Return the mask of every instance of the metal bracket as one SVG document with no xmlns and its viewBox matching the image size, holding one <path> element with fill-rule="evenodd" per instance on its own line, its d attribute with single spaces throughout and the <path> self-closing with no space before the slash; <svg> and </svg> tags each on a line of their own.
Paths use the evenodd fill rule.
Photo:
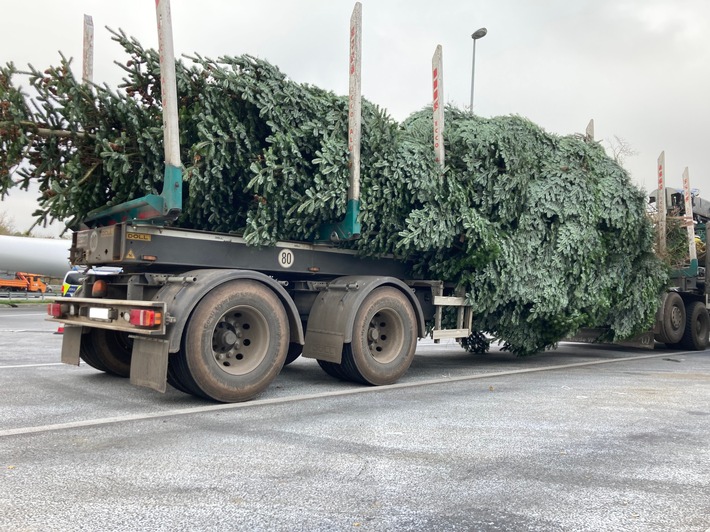
<svg viewBox="0 0 710 532">
<path fill-rule="evenodd" d="M 357 218 L 358 218 L 360 210 L 360 201 L 350 199 L 347 204 L 345 218 L 341 222 L 326 224 L 320 229 L 316 242 L 338 242 L 342 241 L 355 240 L 360 237 L 361 229 L 361 225 Z"/>
<path fill-rule="evenodd" d="M 182 203 L 182 172 L 180 168 L 166 165 L 165 170 L 163 192 L 159 195 L 151 194 L 113 206 L 97 209 L 88 213 L 83 222 L 90 227 L 104 226 L 131 220 L 139 220 L 144 223 L 161 224 L 174 221 L 180 215 Z"/>
<path fill-rule="evenodd" d="M 472 308 L 468 304 L 464 295 L 452 296 L 448 296 L 434 295 L 434 304 L 436 307 L 436 321 L 435 328 L 432 332 L 432 337 L 437 344 L 441 339 L 452 338 L 467 338 L 471 333 L 473 314 Z M 441 317 L 442 307 L 457 307 L 457 329 L 441 329 Z"/>
</svg>

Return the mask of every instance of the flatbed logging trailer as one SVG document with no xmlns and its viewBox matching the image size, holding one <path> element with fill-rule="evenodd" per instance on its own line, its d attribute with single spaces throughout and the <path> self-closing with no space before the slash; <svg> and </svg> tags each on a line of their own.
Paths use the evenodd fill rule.
<svg viewBox="0 0 710 532">
<path fill-rule="evenodd" d="M 435 341 L 448 337 L 463 342 L 472 336 L 472 311 L 453 279 L 409 280 L 407 264 L 393 257 L 363 257 L 336 244 L 359 237 L 361 100 L 360 85 L 361 5 L 356 3 L 350 26 L 349 158 L 350 178 L 345 219 L 324 225 L 316 242 L 281 242 L 266 248 L 249 247 L 240 236 L 169 227 L 182 210 L 182 176 L 178 138 L 177 102 L 169 0 L 156 1 L 160 54 L 165 147 L 165 172 L 162 192 L 90 213 L 73 236 L 69 262 L 89 268 L 81 286 L 72 297 L 59 298 L 48 306 L 49 319 L 65 324 L 61 360 L 78 366 L 80 359 L 99 370 L 128 378 L 136 384 L 165 392 L 168 383 L 184 392 L 226 403 L 248 400 L 268 387 L 281 369 L 299 356 L 315 358 L 322 369 L 334 378 L 380 386 L 397 381 L 409 368 L 418 340 L 429 332 Z M 699 267 L 691 236 L 689 266 L 677 272 L 657 314 L 655 329 L 640 337 L 635 345 L 652 348 L 656 341 L 689 349 L 704 349 L 709 341 L 708 292 L 704 267 Z M 434 149 L 438 162 L 444 165 L 444 127 L 441 49 L 439 45 L 432 60 Z M 659 178 L 659 224 L 665 225 L 666 191 Z M 690 236 L 693 224 L 691 197 L 686 178 L 685 210 Z M 449 306 L 456 321 L 453 329 L 442 329 L 443 312 Z M 575 338 L 579 341 L 599 341 L 601 331 L 585 330 Z M 106 274 L 106 265 L 119 272 Z"/>
<path fill-rule="evenodd" d="M 135 384 L 165 392 L 167 383 L 185 392 L 223 402 L 244 401 L 263 391 L 284 367 L 301 355 L 317 359 L 324 371 L 334 377 L 375 386 L 396 382 L 411 365 L 418 339 L 426 336 L 426 322 L 434 322 L 433 338 L 467 338 L 471 333 L 472 312 L 452 283 L 441 280 L 407 280 L 407 265 L 393 257 L 363 258 L 335 243 L 359 237 L 359 197 L 361 5 L 355 5 L 350 27 L 350 183 L 345 219 L 325 226 L 318 242 L 280 242 L 269 248 L 250 247 L 238 236 L 168 227 L 181 211 L 182 177 L 179 153 L 174 61 L 168 0 L 156 3 L 160 47 L 166 163 L 163 193 L 151 195 L 89 214 L 82 229 L 73 234 L 70 263 L 89 267 L 118 266 L 122 272 L 111 275 L 86 274 L 82 287 L 72 298 L 60 298 L 48 306 L 49 318 L 65 324 L 62 348 L 62 362 L 78 365 L 81 360 L 102 371 L 129 378 Z M 442 329 L 442 308 L 456 308 L 456 329 Z M 443 126 L 443 110 L 436 99 L 435 104 L 439 136 Z M 440 47 L 435 55 L 434 73 L 441 74 Z M 442 97 L 434 86 L 435 99 Z"/>
</svg>

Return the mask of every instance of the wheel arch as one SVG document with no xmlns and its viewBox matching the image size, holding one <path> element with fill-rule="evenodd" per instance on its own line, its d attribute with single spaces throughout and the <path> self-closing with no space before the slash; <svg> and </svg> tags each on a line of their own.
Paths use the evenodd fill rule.
<svg viewBox="0 0 710 532">
<path fill-rule="evenodd" d="M 328 288 L 320 292 L 309 314 L 305 345 L 302 356 L 335 363 L 341 363 L 343 346 L 352 342 L 353 327 L 357 311 L 370 293 L 376 289 L 385 286 L 392 286 L 404 294 L 414 310 L 416 318 L 417 336 L 421 339 L 425 334 L 425 324 L 424 315 L 420 302 L 410 287 L 402 281 L 394 277 L 376 276 L 345 276 L 336 279 L 328 284 Z"/>
<path fill-rule="evenodd" d="M 170 311 L 170 315 L 176 320 L 167 328 L 167 338 L 169 342 L 169 352 L 177 352 L 180 348 L 184 330 L 195 307 L 210 291 L 225 283 L 235 280 L 253 280 L 264 284 L 275 293 L 283 305 L 288 317 L 290 332 L 290 342 L 304 345 L 305 336 L 299 314 L 295 304 L 283 286 L 273 278 L 256 271 L 244 270 L 200 269 L 185 272 L 180 276 L 190 280 L 189 282 L 168 284 L 156 293 L 153 300 L 166 302 Z"/>
</svg>

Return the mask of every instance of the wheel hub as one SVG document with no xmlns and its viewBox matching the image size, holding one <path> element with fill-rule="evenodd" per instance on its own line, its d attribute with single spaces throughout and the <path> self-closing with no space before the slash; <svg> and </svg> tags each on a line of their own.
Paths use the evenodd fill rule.
<svg viewBox="0 0 710 532">
<path fill-rule="evenodd" d="M 674 306 L 671 313 L 671 321 L 674 328 L 674 329 L 678 329 L 681 325 L 681 312 L 679 308 Z"/>
<path fill-rule="evenodd" d="M 376 360 L 381 363 L 388 363 L 395 359 L 400 349 L 403 338 L 401 320 L 397 314 L 392 309 L 382 309 L 371 318 L 367 331 L 367 342 L 370 355 Z"/>
<path fill-rule="evenodd" d="M 236 333 L 230 328 L 224 328 L 218 330 L 215 335 L 216 336 L 215 340 L 222 350 L 230 350 L 238 342 L 238 338 Z"/>
<path fill-rule="evenodd" d="M 262 314 L 252 307 L 240 306 L 232 309 L 224 314 L 219 320 L 212 334 L 212 347 L 214 360 L 220 368 L 227 373 L 234 375 L 242 375 L 254 370 L 261 362 L 268 348 L 269 332 L 266 320 Z"/>
<path fill-rule="evenodd" d="M 371 342 L 375 342 L 379 339 L 380 333 L 377 327 L 375 327 L 371 326 L 368 332 L 368 335 Z"/>
</svg>

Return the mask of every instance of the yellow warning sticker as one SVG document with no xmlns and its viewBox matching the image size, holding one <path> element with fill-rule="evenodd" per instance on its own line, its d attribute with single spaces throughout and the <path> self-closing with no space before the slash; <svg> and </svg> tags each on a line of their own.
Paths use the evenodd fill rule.
<svg viewBox="0 0 710 532">
<path fill-rule="evenodd" d="M 126 258 L 129 259 L 134 259 L 136 258 L 132 250 L 129 250 L 127 254 L 126 253 Z"/>
</svg>

